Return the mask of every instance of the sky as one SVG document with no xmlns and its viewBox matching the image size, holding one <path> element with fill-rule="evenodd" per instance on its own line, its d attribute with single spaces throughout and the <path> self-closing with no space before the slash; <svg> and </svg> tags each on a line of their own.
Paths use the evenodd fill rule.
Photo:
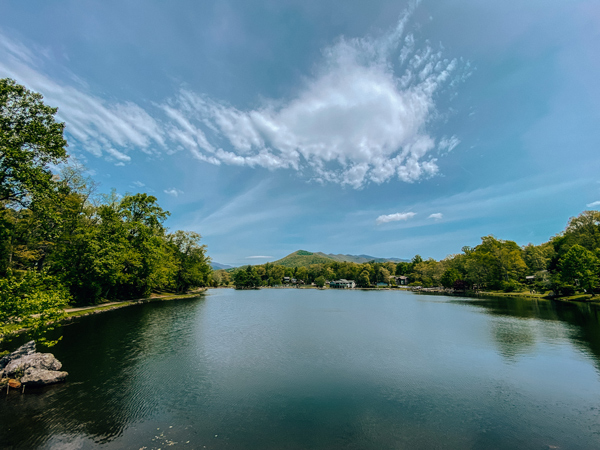
<svg viewBox="0 0 600 450">
<path fill-rule="evenodd" d="M 199 232 L 212 260 L 227 265 L 257 264 L 275 260 L 299 249 L 411 259 L 415 254 L 440 259 L 479 243 L 482 236 L 491 235 L 523 245 L 543 243 L 564 229 L 570 217 L 600 206 L 600 3 L 596 0 L 541 0 L 492 2 L 479 0 L 365 1 L 296 0 L 142 1 L 30 0 L 0 1 L 0 78 L 9 77 L 43 95 L 45 103 L 58 107 L 58 118 L 65 123 L 70 156 L 83 164 L 102 192 L 151 193 L 170 214 L 168 228 Z"/>
</svg>

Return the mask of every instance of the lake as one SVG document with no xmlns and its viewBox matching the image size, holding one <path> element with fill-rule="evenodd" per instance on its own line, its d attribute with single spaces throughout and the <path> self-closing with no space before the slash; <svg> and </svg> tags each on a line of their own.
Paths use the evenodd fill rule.
<svg viewBox="0 0 600 450">
<path fill-rule="evenodd" d="M 67 383 L 48 388 L 0 394 L 0 448 L 209 449 L 583 449 L 600 448 L 600 324 L 597 306 L 511 299 L 473 299 L 392 291 L 267 289 L 251 291 L 215 289 L 198 298 L 139 305 L 83 318 L 56 331 L 64 338 L 51 350 L 70 374 Z"/>
</svg>

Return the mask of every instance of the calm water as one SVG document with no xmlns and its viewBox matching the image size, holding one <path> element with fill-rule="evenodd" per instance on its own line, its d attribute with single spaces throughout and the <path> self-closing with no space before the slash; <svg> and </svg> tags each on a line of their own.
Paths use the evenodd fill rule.
<svg viewBox="0 0 600 450">
<path fill-rule="evenodd" d="M 59 330 L 65 338 L 52 350 L 70 374 L 68 383 L 53 388 L 0 394 L 0 448 L 211 449 L 467 449 L 471 448 L 574 449 L 600 448 L 600 324 L 596 307 L 502 299 L 478 300 L 395 292 L 288 290 L 249 291 L 215 290 L 197 299 L 141 305 L 86 318 Z"/>
</svg>

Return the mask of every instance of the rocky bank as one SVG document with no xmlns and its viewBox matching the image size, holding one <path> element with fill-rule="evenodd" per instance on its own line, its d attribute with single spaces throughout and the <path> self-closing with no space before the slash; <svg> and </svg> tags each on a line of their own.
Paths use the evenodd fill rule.
<svg viewBox="0 0 600 450">
<path fill-rule="evenodd" d="M 16 388 L 23 386 L 42 386 L 56 383 L 64 381 L 69 373 L 60 370 L 63 365 L 52 354 L 36 352 L 35 341 L 30 341 L 17 349 L 17 350 L 5 356 L 0 359 L 0 386 L 6 386 L 7 384 L 11 387 Z"/>
</svg>

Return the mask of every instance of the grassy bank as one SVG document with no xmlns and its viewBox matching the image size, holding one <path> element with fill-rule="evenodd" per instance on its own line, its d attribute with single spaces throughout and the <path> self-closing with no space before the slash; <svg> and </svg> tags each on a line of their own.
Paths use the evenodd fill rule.
<svg viewBox="0 0 600 450">
<path fill-rule="evenodd" d="M 193 298 L 206 291 L 206 287 L 194 292 L 183 294 L 157 294 L 147 298 L 106 303 L 90 306 L 69 308 L 65 309 L 66 316 L 59 322 L 68 322 L 77 318 L 85 316 L 122 308 L 134 305 L 160 301 L 167 301 L 180 299 Z M 0 325 L 0 343 L 2 343 L 4 336 L 19 334 L 27 330 L 21 327 L 17 324 Z"/>
</svg>

